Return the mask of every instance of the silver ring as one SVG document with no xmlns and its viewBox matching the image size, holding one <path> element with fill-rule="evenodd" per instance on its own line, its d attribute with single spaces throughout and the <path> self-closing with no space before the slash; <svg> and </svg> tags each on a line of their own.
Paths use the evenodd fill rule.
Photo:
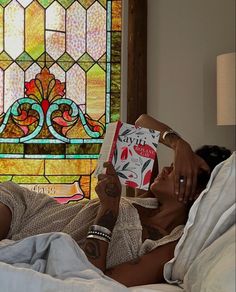
<svg viewBox="0 0 236 292">
<path fill-rule="evenodd" d="M 180 177 L 179 181 L 180 183 L 184 183 L 185 180 L 183 176 L 181 177 Z"/>
</svg>

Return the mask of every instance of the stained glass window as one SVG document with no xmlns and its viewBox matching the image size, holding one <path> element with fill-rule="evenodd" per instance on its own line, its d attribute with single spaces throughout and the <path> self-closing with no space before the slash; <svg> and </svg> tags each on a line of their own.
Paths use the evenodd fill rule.
<svg viewBox="0 0 236 292">
<path fill-rule="evenodd" d="M 0 182 L 10 180 L 39 192 L 45 192 L 54 197 L 63 204 L 69 201 L 94 198 L 95 180 L 92 175 L 96 164 L 107 123 L 119 120 L 120 96 L 121 27 L 121 0 L 0 0 Z"/>
</svg>

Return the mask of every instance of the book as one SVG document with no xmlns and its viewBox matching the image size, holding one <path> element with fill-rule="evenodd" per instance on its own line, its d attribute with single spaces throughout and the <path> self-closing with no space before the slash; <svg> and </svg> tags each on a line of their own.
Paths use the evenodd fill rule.
<svg viewBox="0 0 236 292">
<path fill-rule="evenodd" d="M 144 190 L 148 190 L 155 158 L 157 154 L 157 148 L 159 140 L 160 132 L 155 130 L 141 127 L 134 127 L 136 126 L 123 122 L 119 121 L 117 122 L 108 124 L 97 164 L 94 174 L 95 178 L 101 173 L 105 173 L 105 170 L 103 166 L 104 162 L 108 161 L 112 163 L 120 180 L 121 184 L 124 185 Z"/>
</svg>

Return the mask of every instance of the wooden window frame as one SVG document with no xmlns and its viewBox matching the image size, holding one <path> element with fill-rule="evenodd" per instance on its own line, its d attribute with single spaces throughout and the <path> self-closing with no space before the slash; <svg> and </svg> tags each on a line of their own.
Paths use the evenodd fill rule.
<svg viewBox="0 0 236 292">
<path fill-rule="evenodd" d="M 128 48 L 127 71 L 127 123 L 134 124 L 136 119 L 142 114 L 147 113 L 147 0 L 123 0 L 128 2 Z M 130 197 L 135 196 L 135 189 L 126 186 L 126 195 Z"/>
<path fill-rule="evenodd" d="M 133 124 L 138 117 L 142 114 L 147 112 L 147 0 L 128 0 L 128 40 L 127 81 L 127 122 Z"/>
</svg>

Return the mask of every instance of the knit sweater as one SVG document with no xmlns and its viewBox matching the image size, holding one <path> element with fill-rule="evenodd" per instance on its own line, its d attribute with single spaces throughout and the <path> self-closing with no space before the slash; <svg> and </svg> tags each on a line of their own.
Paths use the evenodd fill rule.
<svg viewBox="0 0 236 292">
<path fill-rule="evenodd" d="M 12 182 L 5 182 L 0 184 L 0 202 L 9 207 L 12 213 L 12 220 L 9 232 L 7 236 L 8 239 L 19 240 L 37 234 L 57 231 L 67 233 L 77 242 L 80 247 L 83 247 L 89 227 L 94 223 L 100 204 L 99 199 L 95 199 L 88 202 L 79 202 L 75 204 L 60 204 L 45 194 L 33 192 Z M 133 198 L 121 197 L 119 212 L 116 224 L 113 230 L 111 241 L 108 248 L 107 259 L 107 268 L 109 268 L 125 262 L 133 260 L 159 246 L 178 239 L 182 236 L 183 225 L 177 227 L 168 235 L 160 239 L 155 241 L 148 239 L 142 242 L 142 227 L 138 212 L 133 204 L 135 203 L 144 207 L 154 209 L 158 207 L 158 203 L 156 198 Z"/>
</svg>

